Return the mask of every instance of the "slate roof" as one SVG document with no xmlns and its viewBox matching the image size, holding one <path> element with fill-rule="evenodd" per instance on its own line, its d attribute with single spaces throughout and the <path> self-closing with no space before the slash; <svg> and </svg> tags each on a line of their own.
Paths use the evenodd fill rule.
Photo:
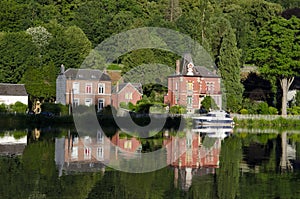
<svg viewBox="0 0 300 199">
<path fill-rule="evenodd" d="M 119 83 L 119 84 L 115 86 L 113 87 L 112 92 L 113 93 L 117 93 L 116 90 L 117 92 L 117 86 L 118 86 L 118 94 L 124 87 L 125 87 L 129 84 L 130 84 L 142 94 L 143 93 L 142 90 L 142 84 L 140 83 Z"/>
<path fill-rule="evenodd" d="M 194 66 L 193 70 L 194 76 L 205 77 L 219 77 L 216 73 L 210 70 L 206 67 L 202 66 Z M 190 53 L 185 53 L 187 54 L 184 54 L 183 58 L 180 63 L 180 70 L 181 74 L 179 75 L 186 75 L 188 71 L 187 70 L 187 66 L 189 63 L 193 63 L 192 57 Z"/>
<path fill-rule="evenodd" d="M 27 91 L 26 93 L 25 85 L 23 84 L 12 84 L 4 83 L 0 83 L 0 95 L 15 96 L 28 96 Z"/>
<path fill-rule="evenodd" d="M 106 74 L 99 70 L 95 69 L 76 69 L 70 68 L 66 70 L 64 74 L 65 75 L 67 79 L 85 80 L 97 80 L 106 81 L 110 81 L 111 79 L 108 74 Z"/>
</svg>

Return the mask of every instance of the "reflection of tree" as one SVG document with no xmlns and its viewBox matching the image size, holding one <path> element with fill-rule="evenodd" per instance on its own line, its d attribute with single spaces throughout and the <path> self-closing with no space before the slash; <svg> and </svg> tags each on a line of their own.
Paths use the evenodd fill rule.
<svg viewBox="0 0 300 199">
<path fill-rule="evenodd" d="M 217 194 L 220 199 L 228 199 L 237 198 L 239 194 L 239 161 L 240 163 L 242 157 L 241 150 L 241 141 L 240 139 L 236 137 L 231 137 L 233 138 L 227 139 L 222 143 L 222 148 L 220 156 L 220 167 L 217 171 Z"/>
<path fill-rule="evenodd" d="M 281 134 L 281 145 L 282 150 L 280 162 L 280 168 L 282 172 L 291 171 L 293 170 L 293 168 L 290 161 L 289 161 L 287 153 L 287 133 L 286 131 Z"/>
</svg>

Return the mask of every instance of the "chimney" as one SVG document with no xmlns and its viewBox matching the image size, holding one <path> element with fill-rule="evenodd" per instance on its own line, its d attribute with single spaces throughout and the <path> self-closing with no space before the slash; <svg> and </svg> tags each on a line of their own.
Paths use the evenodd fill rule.
<svg viewBox="0 0 300 199">
<path fill-rule="evenodd" d="M 176 60 L 176 75 L 179 75 L 180 73 L 180 60 Z"/>
<path fill-rule="evenodd" d="M 120 92 L 119 91 L 119 81 L 117 81 L 116 86 L 116 93 Z"/>
<path fill-rule="evenodd" d="M 61 64 L 60 74 L 64 74 L 65 70 L 65 68 L 63 64 Z"/>
</svg>

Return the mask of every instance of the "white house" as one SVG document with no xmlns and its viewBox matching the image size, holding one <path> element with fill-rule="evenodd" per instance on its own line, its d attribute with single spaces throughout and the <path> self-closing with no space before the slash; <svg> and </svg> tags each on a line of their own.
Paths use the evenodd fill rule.
<svg viewBox="0 0 300 199">
<path fill-rule="evenodd" d="M 26 91 L 25 86 L 24 84 L 14 84 L 4 83 L 0 83 L 0 104 L 3 104 L 1 103 L 8 105 L 16 103 L 18 101 L 24 104 L 28 105 L 28 95 Z"/>
</svg>

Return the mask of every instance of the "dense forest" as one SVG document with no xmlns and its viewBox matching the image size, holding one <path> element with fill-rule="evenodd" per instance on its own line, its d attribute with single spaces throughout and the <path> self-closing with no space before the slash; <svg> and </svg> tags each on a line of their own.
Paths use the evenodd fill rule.
<svg viewBox="0 0 300 199">
<path fill-rule="evenodd" d="M 113 35 L 131 29 L 143 27 L 162 27 L 172 29 L 188 35 L 204 47 L 209 53 L 214 61 L 223 80 L 226 91 L 228 108 L 233 112 L 237 112 L 252 105 L 243 102 L 247 96 L 243 96 L 244 88 L 241 81 L 240 70 L 246 65 L 257 65 L 262 67 L 262 77 L 269 82 L 272 94 L 268 95 L 269 101 L 267 101 L 269 106 L 278 106 L 276 99 L 277 87 L 281 85 L 283 93 L 299 71 L 299 31 L 300 23 L 298 18 L 291 15 L 299 15 L 300 0 L 271 0 L 267 1 L 261 0 L 187 0 L 183 1 L 175 0 L 58 0 L 1 0 L 0 5 L 0 83 L 25 83 L 31 99 L 38 98 L 48 101 L 55 101 L 55 81 L 60 65 L 64 64 L 66 68 L 79 68 L 84 60 L 98 44 Z M 115 64 L 120 64 L 124 73 L 133 67 L 146 63 L 159 63 L 174 67 L 177 55 L 158 49 L 143 49 L 130 52 L 115 60 Z M 271 40 L 277 33 L 291 36 L 271 46 Z M 272 51 L 265 51 L 270 47 L 278 50 L 280 56 L 274 55 Z M 293 41 L 292 53 L 286 52 L 286 47 Z M 95 60 L 90 60 L 92 68 L 100 68 Z M 285 65 L 274 70 L 274 65 Z M 275 29 L 268 28 L 273 24 Z M 270 63 L 270 59 L 278 60 Z M 278 76 L 279 80 L 273 79 Z"/>
</svg>

